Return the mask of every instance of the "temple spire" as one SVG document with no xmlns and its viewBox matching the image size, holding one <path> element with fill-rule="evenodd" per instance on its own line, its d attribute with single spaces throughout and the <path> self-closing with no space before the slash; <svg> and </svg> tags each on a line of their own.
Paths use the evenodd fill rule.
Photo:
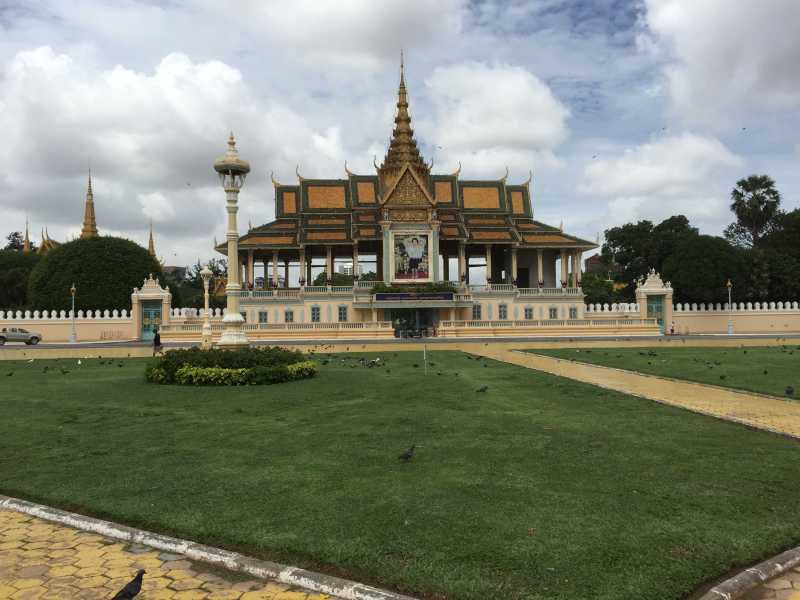
<svg viewBox="0 0 800 600">
<path fill-rule="evenodd" d="M 91 175 L 91 171 L 89 171 L 87 191 L 86 195 L 84 217 L 80 238 L 96 237 L 98 233 L 95 215 L 93 196 Z"/>
<path fill-rule="evenodd" d="M 23 247 L 22 252 L 27 253 L 31 251 L 31 247 L 29 235 L 29 225 L 28 220 L 26 217 L 25 235 L 23 243 Z"/>
<path fill-rule="evenodd" d="M 409 105 L 404 73 L 404 56 L 401 50 L 400 71 L 400 80 L 398 90 L 397 112 L 395 119 L 395 125 L 389 143 L 389 148 L 380 169 L 386 183 L 399 174 L 401 168 L 407 164 L 411 165 L 420 177 L 427 177 L 429 173 L 429 167 L 422 158 L 413 135 L 413 130 L 411 126 L 411 119 L 408 109 Z"/>
<path fill-rule="evenodd" d="M 156 253 L 154 245 L 153 228 L 152 223 L 152 219 L 150 222 L 149 236 L 148 247 L 148 252 L 152 257 L 156 257 Z"/>
</svg>

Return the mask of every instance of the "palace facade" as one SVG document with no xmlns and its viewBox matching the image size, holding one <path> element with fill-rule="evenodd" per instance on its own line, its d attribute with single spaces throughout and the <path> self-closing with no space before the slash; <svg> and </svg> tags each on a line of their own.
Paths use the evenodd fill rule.
<svg viewBox="0 0 800 600">
<path fill-rule="evenodd" d="M 506 175 L 496 180 L 468 180 L 460 178 L 460 167 L 455 173 L 437 174 L 423 158 L 414 137 L 402 64 L 396 114 L 390 143 L 381 165 L 375 164 L 375 174 L 356 174 L 345 168 L 345 179 L 306 179 L 297 171 L 297 182 L 283 185 L 273 178 L 276 218 L 239 236 L 229 227 L 227 244 L 218 244 L 215 249 L 240 263 L 234 278 L 229 276 L 227 294 L 238 297 L 234 310 L 241 311 L 247 336 L 296 324 L 318 324 L 319 328 L 334 328 L 332 324 L 369 323 L 373 328 L 441 334 L 454 327 L 481 327 L 500 320 L 525 326 L 545 326 L 584 319 L 584 298 L 581 288 L 581 256 L 598 245 L 536 220 L 530 179 L 521 183 L 510 183 Z M 338 286 L 335 265 L 343 261 L 340 270 L 356 274 L 353 282 Z M 229 157 L 239 160 L 231 137 Z"/>
</svg>

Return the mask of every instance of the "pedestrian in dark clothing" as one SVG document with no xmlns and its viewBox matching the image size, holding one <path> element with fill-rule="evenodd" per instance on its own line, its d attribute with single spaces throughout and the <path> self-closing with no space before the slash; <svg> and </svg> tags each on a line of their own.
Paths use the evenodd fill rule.
<svg viewBox="0 0 800 600">
<path fill-rule="evenodd" d="M 160 334 L 158 329 L 154 329 L 153 346 L 153 356 L 154 356 L 162 351 L 161 341 Z"/>
</svg>

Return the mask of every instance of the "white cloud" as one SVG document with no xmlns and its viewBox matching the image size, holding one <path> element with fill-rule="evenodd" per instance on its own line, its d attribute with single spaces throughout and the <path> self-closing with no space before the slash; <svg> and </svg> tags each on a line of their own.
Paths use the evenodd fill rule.
<svg viewBox="0 0 800 600">
<path fill-rule="evenodd" d="M 594 159 L 585 167 L 580 190 L 585 195 L 603 199 L 607 202 L 609 220 L 618 223 L 645 218 L 657 220 L 676 214 L 684 214 L 691 219 L 697 219 L 706 223 L 721 220 L 727 209 L 727 191 L 737 169 L 742 168 L 743 160 L 729 150 L 717 139 L 690 133 L 684 133 L 654 140 L 625 150 L 618 157 Z"/>
<path fill-rule="evenodd" d="M 500 177 L 506 165 L 524 173 L 538 165 L 553 167 L 560 163 L 552 151 L 567 138 L 568 130 L 566 122 L 570 113 L 547 85 L 523 67 L 500 64 L 491 66 L 477 61 L 435 69 L 426 80 L 427 91 L 434 106 L 434 120 L 421 119 L 421 130 L 437 147 L 437 155 L 449 163 L 462 162 L 466 171 L 475 175 Z"/>
<path fill-rule="evenodd" d="M 647 25 L 651 33 L 650 39 L 642 39 L 642 47 L 647 46 L 656 54 L 666 57 L 665 73 L 676 112 L 691 123 L 703 125 L 734 126 L 751 111 L 795 110 L 800 108 L 800 79 L 797 75 L 800 58 L 800 37 L 796 34 L 800 19 L 800 2 L 792 0 L 645 0 Z"/>
</svg>

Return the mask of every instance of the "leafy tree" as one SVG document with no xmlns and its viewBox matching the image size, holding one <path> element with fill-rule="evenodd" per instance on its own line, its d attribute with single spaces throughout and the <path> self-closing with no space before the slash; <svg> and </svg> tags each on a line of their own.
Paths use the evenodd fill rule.
<svg viewBox="0 0 800 600">
<path fill-rule="evenodd" d="M 23 232 L 15 231 L 9 234 L 6 238 L 7 240 L 7 245 L 2 249 L 7 250 L 21 251 L 24 247 L 24 237 L 22 233 Z M 30 247 L 32 251 L 36 249 L 36 245 L 31 239 L 30 243 Z"/>
<path fill-rule="evenodd" d="M 764 299 L 775 300 L 787 300 L 791 301 L 800 298 L 800 257 L 783 252 L 771 250 L 765 250 L 765 260 L 769 265 L 768 293 Z"/>
<path fill-rule="evenodd" d="M 675 215 L 656 225 L 646 220 L 627 224 L 606 230 L 605 235 L 606 241 L 602 249 L 602 259 L 608 264 L 616 264 L 621 268 L 615 280 L 628 284 L 626 290 L 622 293 L 623 299 L 632 299 L 636 279 L 646 275 L 651 267 L 661 272 L 665 260 L 675 252 L 676 246 L 684 240 L 698 235 L 697 229 L 690 226 L 688 219 L 682 215 Z"/>
<path fill-rule="evenodd" d="M 14 250 L 0 250 L 0 310 L 27 308 L 27 290 L 30 274 L 39 260 L 39 255 L 32 253 L 24 253 Z"/>
<path fill-rule="evenodd" d="M 351 275 L 346 275 L 339 273 L 333 273 L 333 276 L 331 285 L 336 286 L 352 286 L 354 282 L 354 277 Z M 313 286 L 326 286 L 326 274 L 324 270 L 316 276 L 311 284 Z M 377 281 L 377 274 L 371 271 L 363 274 L 358 279 L 362 281 Z"/>
<path fill-rule="evenodd" d="M 611 304 L 625 300 L 625 296 L 619 292 L 614 290 L 614 282 L 594 273 L 583 273 L 581 285 L 587 303 Z"/>
<path fill-rule="evenodd" d="M 160 264 L 144 248 L 129 240 L 107 236 L 73 240 L 58 246 L 43 256 L 31 273 L 28 290 L 28 301 L 32 307 L 42 310 L 67 310 L 71 305 L 70 287 L 74 283 L 77 289 L 76 300 L 76 309 L 121 309 L 130 307 L 130 296 L 134 287 L 140 287 L 146 277 L 151 274 L 163 280 Z"/>
<path fill-rule="evenodd" d="M 796 209 L 792 211 L 780 213 L 776 218 L 775 226 L 769 233 L 762 238 L 762 246 L 766 249 L 790 255 L 800 260 L 800 209 Z"/>
<path fill-rule="evenodd" d="M 726 228 L 724 235 L 734 245 L 745 247 L 757 247 L 763 237 L 771 232 L 774 228 L 781 212 L 779 208 L 781 197 L 773 179 L 766 175 L 752 175 L 744 179 L 739 180 L 731 193 L 731 209 L 734 213 L 737 220 Z"/>
<path fill-rule="evenodd" d="M 733 295 L 734 301 L 746 300 L 747 288 L 748 261 L 745 252 L 731 245 L 723 238 L 706 235 L 697 235 L 684 238 L 676 245 L 674 253 L 665 260 L 661 272 L 663 279 L 671 281 L 674 291 L 674 302 L 727 302 L 726 282 L 730 279 L 734 284 Z"/>
</svg>

